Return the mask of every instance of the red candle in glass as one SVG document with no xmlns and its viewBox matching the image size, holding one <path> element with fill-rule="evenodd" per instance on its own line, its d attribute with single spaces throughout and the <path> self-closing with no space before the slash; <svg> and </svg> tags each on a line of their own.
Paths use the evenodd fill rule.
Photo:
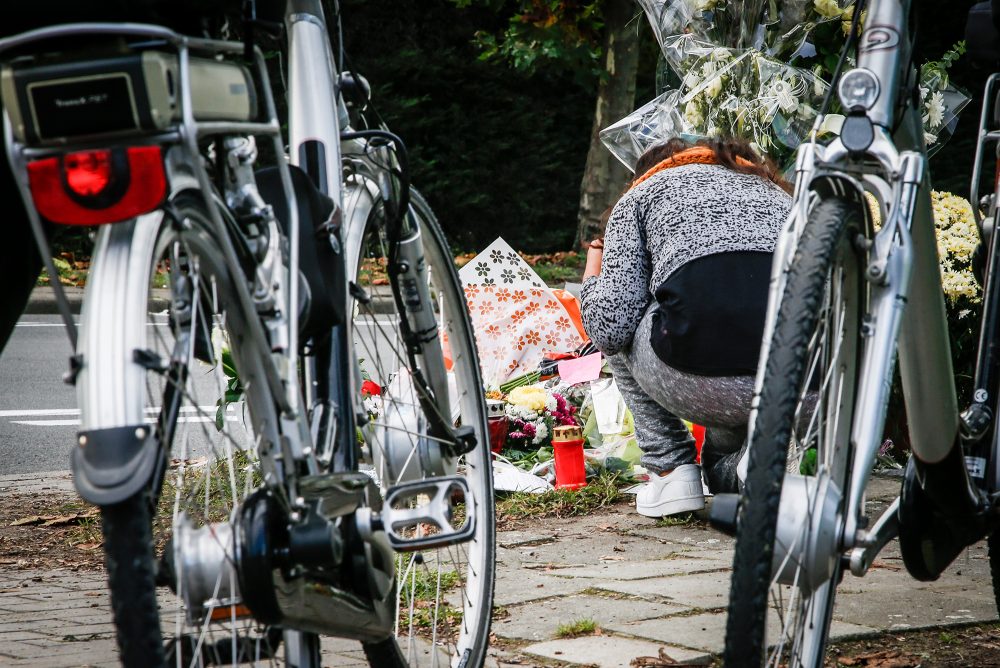
<svg viewBox="0 0 1000 668">
<path fill-rule="evenodd" d="M 504 402 L 500 400 L 487 399 L 487 407 L 490 448 L 493 453 L 499 453 L 505 445 L 508 432 L 508 424 L 504 409 Z"/>
</svg>

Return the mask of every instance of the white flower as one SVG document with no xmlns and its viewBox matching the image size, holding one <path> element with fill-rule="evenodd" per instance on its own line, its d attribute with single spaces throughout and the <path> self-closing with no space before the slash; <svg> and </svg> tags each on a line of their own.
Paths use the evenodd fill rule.
<svg viewBox="0 0 1000 668">
<path fill-rule="evenodd" d="M 841 10 L 836 0 L 813 0 L 814 7 L 817 13 L 824 17 L 830 18 L 839 17 L 841 14 Z"/>
<path fill-rule="evenodd" d="M 701 79 L 695 70 L 692 70 L 684 77 L 683 84 L 686 88 L 690 90 L 695 88 L 701 83 Z"/>
<path fill-rule="evenodd" d="M 533 440 L 533 444 L 539 444 L 543 442 L 548 435 L 548 428 L 543 420 L 540 420 L 534 424 L 536 432 Z"/>
<path fill-rule="evenodd" d="M 822 76 L 823 72 L 823 65 L 818 65 L 813 68 L 813 95 L 818 97 L 826 93 L 826 82 L 824 81 Z"/>
<path fill-rule="evenodd" d="M 505 414 L 509 417 L 519 419 L 526 421 L 532 421 L 538 418 L 538 413 L 530 407 L 522 406 L 509 403 L 505 405 Z"/>
<path fill-rule="evenodd" d="M 706 134 L 710 138 L 716 138 L 722 136 L 722 131 L 720 127 L 714 125 L 708 129 Z"/>
<path fill-rule="evenodd" d="M 780 79 L 771 84 L 769 91 L 769 96 L 774 97 L 780 107 L 785 113 L 790 113 L 796 110 L 799 102 L 793 93 L 792 84 Z"/>
<path fill-rule="evenodd" d="M 716 75 L 707 85 L 705 89 L 705 94 L 711 99 L 716 98 L 722 90 L 722 78 Z"/>
<path fill-rule="evenodd" d="M 714 76 L 717 70 L 715 63 L 710 60 L 705 62 L 702 66 L 702 76 L 707 79 Z"/>
<path fill-rule="evenodd" d="M 684 112 L 684 117 L 685 121 L 695 128 L 700 127 L 704 120 L 700 107 L 696 101 L 693 99 L 686 104 Z"/>
<path fill-rule="evenodd" d="M 925 145 L 929 146 L 937 142 L 937 135 L 930 133 L 926 132 L 924 133 Z"/>
<path fill-rule="evenodd" d="M 930 129 L 935 129 L 939 127 L 943 121 L 945 109 L 943 95 L 939 92 L 934 92 L 925 106 L 927 112 L 923 119 Z"/>
<path fill-rule="evenodd" d="M 828 132 L 839 135 L 845 118 L 842 114 L 827 114 L 824 118 L 819 130 L 820 135 Z"/>
<path fill-rule="evenodd" d="M 382 403 L 379 397 L 373 395 L 366 397 L 363 401 L 366 412 L 371 416 L 377 417 L 381 415 L 382 409 Z"/>
<path fill-rule="evenodd" d="M 711 54 L 711 59 L 716 62 L 721 62 L 730 60 L 731 56 L 730 52 L 727 48 L 719 47 L 713 50 Z"/>
</svg>

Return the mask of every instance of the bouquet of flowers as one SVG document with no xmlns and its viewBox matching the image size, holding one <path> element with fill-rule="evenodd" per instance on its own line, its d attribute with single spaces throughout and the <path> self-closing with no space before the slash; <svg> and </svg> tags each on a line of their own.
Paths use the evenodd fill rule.
<svg viewBox="0 0 1000 668">
<path fill-rule="evenodd" d="M 549 391 L 539 386 L 523 386 L 512 389 L 506 400 L 505 411 L 509 425 L 507 436 L 507 447 L 522 450 L 551 445 L 553 427 L 564 425 L 578 425 L 577 407 L 570 404 L 563 395 Z"/>
<path fill-rule="evenodd" d="M 653 29 L 674 83 L 653 100 L 601 132 L 602 141 L 630 170 L 647 147 L 675 136 L 694 138 L 728 135 L 746 138 L 761 152 L 783 165 L 789 165 L 797 147 L 812 131 L 840 52 L 850 28 L 854 2 L 850 0 L 639 0 Z M 920 88 L 925 137 L 932 150 L 941 145 L 952 132 L 957 114 L 970 98 L 950 85 L 946 70 L 964 50 L 961 44 L 938 60 L 921 67 Z M 818 132 L 839 131 L 839 114 L 829 114 Z M 831 111 L 838 111 L 836 98 Z"/>
</svg>

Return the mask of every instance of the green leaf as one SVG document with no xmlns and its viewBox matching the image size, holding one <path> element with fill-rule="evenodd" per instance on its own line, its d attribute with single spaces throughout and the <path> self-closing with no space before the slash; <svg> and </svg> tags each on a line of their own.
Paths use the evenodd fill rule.
<svg viewBox="0 0 1000 668">
<path fill-rule="evenodd" d="M 803 455 L 799 470 L 801 475 L 810 476 L 815 475 L 817 468 L 817 450 L 814 448 L 809 448 Z"/>
</svg>

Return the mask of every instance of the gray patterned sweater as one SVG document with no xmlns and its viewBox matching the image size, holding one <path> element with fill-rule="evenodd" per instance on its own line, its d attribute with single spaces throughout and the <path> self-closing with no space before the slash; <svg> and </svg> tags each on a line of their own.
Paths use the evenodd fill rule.
<svg viewBox="0 0 1000 668">
<path fill-rule="evenodd" d="M 705 256 L 732 251 L 757 251 L 772 252 L 791 205 L 791 198 L 776 185 L 758 176 L 738 173 L 717 165 L 693 164 L 663 170 L 633 188 L 619 200 L 607 224 L 601 273 L 584 281 L 581 294 L 581 309 L 584 328 L 598 349 L 607 355 L 614 355 L 629 345 L 657 287 L 685 263 Z"/>
</svg>

